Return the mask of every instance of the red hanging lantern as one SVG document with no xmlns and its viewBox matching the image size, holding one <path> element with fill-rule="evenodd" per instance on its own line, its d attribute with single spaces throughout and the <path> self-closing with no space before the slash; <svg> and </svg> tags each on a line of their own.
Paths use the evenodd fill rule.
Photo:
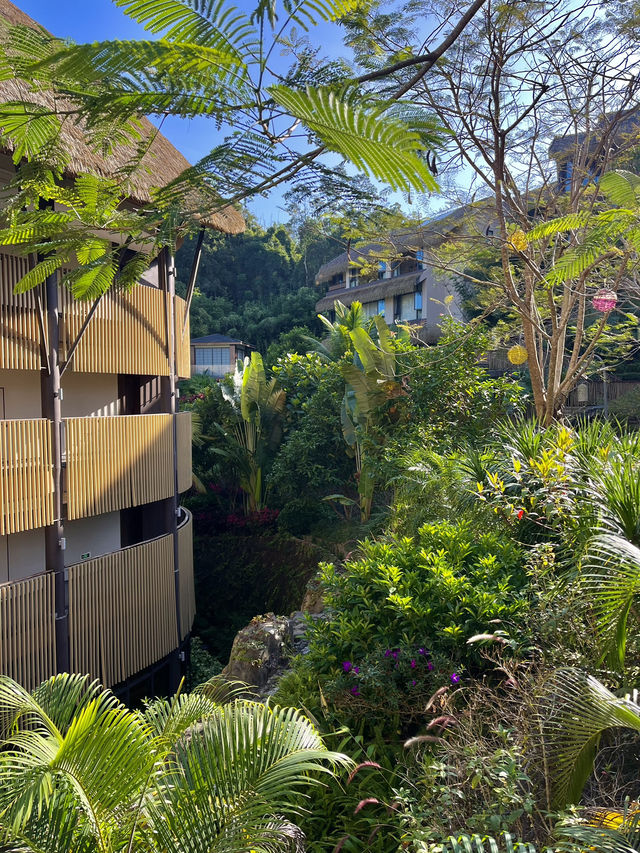
<svg viewBox="0 0 640 853">
<path fill-rule="evenodd" d="M 617 296 L 615 292 L 606 288 L 598 290 L 594 296 L 592 302 L 594 308 L 601 313 L 608 313 L 616 307 L 617 301 Z"/>
</svg>

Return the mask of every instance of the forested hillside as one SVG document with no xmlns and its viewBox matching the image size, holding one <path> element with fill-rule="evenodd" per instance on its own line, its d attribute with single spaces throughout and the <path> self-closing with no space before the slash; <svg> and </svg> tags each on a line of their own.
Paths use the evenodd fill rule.
<svg viewBox="0 0 640 853">
<path fill-rule="evenodd" d="M 264 352 L 279 335 L 297 326 L 305 326 L 312 332 L 320 332 L 314 304 L 325 292 L 314 285 L 314 277 L 320 265 L 343 250 L 338 234 L 332 236 L 309 226 L 274 225 L 265 230 L 249 215 L 245 233 L 236 237 L 209 231 L 205 238 L 196 294 L 191 308 L 191 331 L 193 338 L 213 333 L 222 333 L 247 341 Z M 191 239 L 182 247 L 177 256 L 179 287 L 186 288 L 195 247 L 195 239 Z"/>
</svg>

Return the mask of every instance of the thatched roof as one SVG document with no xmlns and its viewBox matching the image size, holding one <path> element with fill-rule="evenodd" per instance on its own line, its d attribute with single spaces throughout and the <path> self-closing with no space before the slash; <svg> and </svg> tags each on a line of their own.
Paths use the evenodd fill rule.
<svg viewBox="0 0 640 853">
<path fill-rule="evenodd" d="M 328 293 L 316 303 L 316 310 L 320 312 L 332 309 L 336 300 L 338 300 L 347 306 L 351 305 L 355 300 L 366 304 L 389 296 L 395 296 L 414 292 L 419 278 L 424 272 L 414 272 L 393 278 L 379 280 L 370 284 L 357 286 L 351 288 L 332 291 Z"/>
<path fill-rule="evenodd" d="M 190 165 L 186 159 L 152 124 L 148 119 L 142 118 L 142 132 L 153 139 L 128 187 L 128 195 L 134 203 L 148 203 L 151 199 L 151 189 L 164 186 L 176 178 Z M 81 173 L 90 173 L 102 177 L 111 177 L 135 156 L 134 144 L 120 146 L 106 159 L 87 145 L 84 128 L 78 122 L 67 119 L 62 123 L 61 142 L 69 156 L 68 174 L 73 178 Z M 228 234 L 237 234 L 244 230 L 245 224 L 241 213 L 230 206 L 218 211 L 209 213 L 202 217 L 202 224 Z M 22 25 L 43 30 L 37 23 L 8 0 L 0 0 L 0 34 L 6 21 L 11 26 Z M 11 100 L 21 100 L 34 95 L 21 80 L 0 81 L 0 99 Z M 45 92 L 38 92 L 35 97 L 40 103 L 54 105 L 53 95 Z"/>
<path fill-rule="evenodd" d="M 549 156 L 553 159 L 561 159 L 575 153 L 576 149 L 587 144 L 589 153 L 595 150 L 600 146 L 603 135 L 606 134 L 611 137 L 608 144 L 615 148 L 626 142 L 628 137 L 632 137 L 635 143 L 640 132 L 640 113 L 637 107 L 619 113 L 607 113 L 588 135 L 586 132 L 572 133 L 561 136 L 554 137 L 549 148 Z"/>
<path fill-rule="evenodd" d="M 442 242 L 443 236 L 450 232 L 459 225 L 465 214 L 469 212 L 470 206 L 462 206 L 451 211 L 447 211 L 431 219 L 420 230 L 400 232 L 388 235 L 387 241 L 384 245 L 379 242 L 372 242 L 357 248 L 350 248 L 348 257 L 346 251 L 327 262 L 320 268 L 316 276 L 316 285 L 330 280 L 335 275 L 353 268 L 360 266 L 359 259 L 374 259 L 379 255 L 389 251 L 400 253 L 435 247 Z"/>
</svg>

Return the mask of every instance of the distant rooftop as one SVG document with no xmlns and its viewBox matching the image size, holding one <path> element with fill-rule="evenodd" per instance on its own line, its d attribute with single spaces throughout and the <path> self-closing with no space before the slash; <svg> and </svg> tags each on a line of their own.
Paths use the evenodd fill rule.
<svg viewBox="0 0 640 853">
<path fill-rule="evenodd" d="M 191 339 L 191 344 L 240 344 L 244 346 L 251 346 L 240 340 L 232 338 L 221 334 L 216 333 L 205 336 Z"/>
</svg>

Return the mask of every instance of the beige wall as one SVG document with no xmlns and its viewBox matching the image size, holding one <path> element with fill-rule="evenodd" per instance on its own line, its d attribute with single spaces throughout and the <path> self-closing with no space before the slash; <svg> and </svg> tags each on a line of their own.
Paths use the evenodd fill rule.
<svg viewBox="0 0 640 853">
<path fill-rule="evenodd" d="M 65 565 L 72 565 L 82 561 L 82 554 L 89 554 L 92 558 L 119 550 L 121 541 L 120 534 L 120 515 L 118 511 L 97 516 L 65 522 L 66 549 L 65 554 Z"/>
<path fill-rule="evenodd" d="M 118 414 L 118 378 L 116 374 L 100 374 L 78 373 L 67 371 L 62 378 L 63 397 L 62 406 L 62 417 L 109 416 Z"/>
<path fill-rule="evenodd" d="M 41 417 L 41 406 L 40 377 L 39 373 L 27 371 L 2 370 L 0 376 L 0 418 L 4 416 L 8 419 L 32 419 Z"/>
<path fill-rule="evenodd" d="M 45 565 L 45 556 L 44 533 L 42 529 L 11 534 L 10 536 L 0 536 L 0 583 L 21 580 L 44 571 Z"/>
</svg>

